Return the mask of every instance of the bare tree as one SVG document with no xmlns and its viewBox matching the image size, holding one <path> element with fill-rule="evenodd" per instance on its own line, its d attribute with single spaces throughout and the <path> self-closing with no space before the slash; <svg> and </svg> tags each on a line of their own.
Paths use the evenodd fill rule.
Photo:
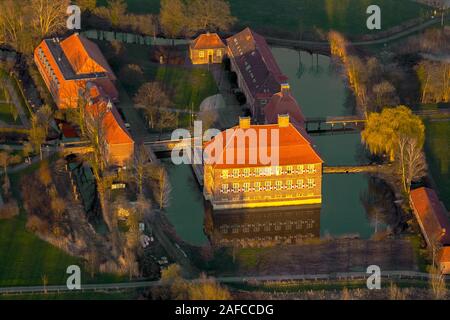
<svg viewBox="0 0 450 320">
<path fill-rule="evenodd" d="M 170 105 L 170 101 L 168 97 L 158 82 L 150 82 L 146 83 L 140 87 L 134 99 L 136 106 L 134 107 L 142 109 L 148 118 L 149 124 L 151 128 L 155 128 L 157 124 L 157 118 L 159 111 L 159 109 L 168 107 Z"/>
<path fill-rule="evenodd" d="M 430 268 L 430 288 L 434 298 L 437 300 L 441 300 L 446 298 L 447 294 L 447 290 L 444 276 L 438 267 L 434 266 Z"/>
<path fill-rule="evenodd" d="M 160 131 L 160 135 L 162 134 L 163 130 L 175 127 L 177 122 L 178 117 L 176 113 L 163 108 L 158 109 L 158 116 L 157 127 L 158 127 Z"/>
<path fill-rule="evenodd" d="M 3 188 L 5 196 L 9 196 L 10 186 L 10 181 L 7 172 L 7 167 L 12 164 L 20 162 L 21 159 L 19 155 L 14 155 L 10 153 L 7 151 L 4 151 L 0 152 L 0 164 L 3 168 L 4 172 L 4 179 Z"/>
<path fill-rule="evenodd" d="M 108 7 L 110 15 L 110 21 L 113 27 L 117 27 L 120 23 L 120 20 L 126 15 L 127 9 L 127 5 L 125 1 L 123 0 L 108 0 Z"/>
<path fill-rule="evenodd" d="M 419 179 L 425 176 L 427 168 L 426 165 L 425 157 L 423 153 L 421 145 L 418 143 L 417 139 L 410 137 L 401 135 L 398 139 L 398 152 L 400 171 L 401 178 L 403 190 L 406 194 L 410 193 L 411 182 L 415 180 Z"/>
<path fill-rule="evenodd" d="M 42 38 L 60 31 L 66 27 L 66 14 L 67 8 L 70 4 L 70 0 L 31 0 L 30 7 L 32 14 L 32 25 Z"/>
<path fill-rule="evenodd" d="M 41 161 L 43 158 L 42 149 L 42 145 L 46 140 L 46 131 L 44 127 L 42 127 L 36 115 L 32 115 L 31 120 L 31 128 L 29 131 L 29 141 L 32 146 L 34 151 L 39 153 Z"/>
<path fill-rule="evenodd" d="M 48 135 L 48 130 L 49 132 L 50 125 L 53 120 L 53 112 L 52 108 L 48 105 L 44 105 L 38 110 L 36 114 L 38 119 L 38 121 L 44 130 L 46 135 Z"/>
<path fill-rule="evenodd" d="M 133 169 L 131 174 L 132 174 L 135 181 L 138 187 L 138 191 L 139 195 L 143 195 L 143 188 L 145 180 L 150 177 L 152 165 L 149 160 L 148 154 L 143 145 L 138 145 L 134 154 L 134 160 L 132 164 Z"/>
<path fill-rule="evenodd" d="M 377 109 L 376 111 L 378 111 L 387 106 L 392 106 L 397 105 L 399 101 L 398 100 L 396 96 L 396 90 L 394 86 L 388 81 L 384 81 L 380 83 L 375 85 L 372 90 L 375 95 L 375 101 Z"/>
<path fill-rule="evenodd" d="M 170 183 L 166 170 L 162 167 L 156 167 L 153 174 L 153 178 L 155 182 L 153 190 L 154 190 L 154 196 L 158 204 L 160 209 L 166 208 L 170 204 L 171 194 L 172 189 Z"/>
<path fill-rule="evenodd" d="M 193 33 L 200 31 L 215 31 L 219 30 L 226 31 L 238 20 L 232 16 L 228 2 L 223 0 L 192 0 L 188 6 L 189 16 L 189 21 L 190 29 Z"/>
<path fill-rule="evenodd" d="M 160 19 L 160 23 L 163 30 L 166 35 L 171 38 L 175 38 L 184 33 L 186 30 L 188 22 L 188 18 L 186 14 L 187 10 L 185 3 L 181 0 L 161 0 Z"/>
</svg>

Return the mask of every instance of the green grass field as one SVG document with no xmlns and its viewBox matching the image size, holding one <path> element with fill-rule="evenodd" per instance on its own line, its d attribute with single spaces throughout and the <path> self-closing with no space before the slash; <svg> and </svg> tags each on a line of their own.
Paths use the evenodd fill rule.
<svg viewBox="0 0 450 320">
<path fill-rule="evenodd" d="M 55 294 L 54 293 L 42 294 L 31 294 L 9 295 L 0 295 L 0 300 L 126 300 L 135 299 L 137 295 L 136 291 L 132 290 L 124 290 L 126 291 L 114 292 L 67 292 Z"/>
<path fill-rule="evenodd" d="M 249 26 L 261 31 L 282 32 L 290 32 L 295 33 L 302 29 L 309 29 L 318 28 L 326 31 L 333 29 L 343 32 L 348 35 L 359 35 L 377 31 L 369 31 L 366 27 L 367 14 L 366 10 L 369 5 L 379 5 L 382 11 L 382 31 L 403 22 L 420 16 L 430 10 L 425 6 L 416 3 L 410 0 L 276 0 L 259 0 L 255 1 L 243 0 L 229 0 L 233 15 L 237 17 L 239 26 Z M 129 11 L 137 13 L 159 13 L 159 0 L 127 0 Z M 99 4 L 104 5 L 107 0 L 100 0 Z"/>
<path fill-rule="evenodd" d="M 426 141 L 425 148 L 430 172 L 438 188 L 441 201 L 443 201 L 447 208 L 450 209 L 450 139 L 449 141 L 450 133 L 450 122 L 446 121 L 435 121 L 437 122 L 426 121 Z"/>
<path fill-rule="evenodd" d="M 83 271 L 84 265 L 82 260 L 74 257 L 40 239 L 32 233 L 26 230 L 25 226 L 26 222 L 26 214 L 22 207 L 21 212 L 19 216 L 10 220 L 0 220 L 0 286 L 20 286 L 43 285 L 43 276 L 47 277 L 49 285 L 54 284 L 65 284 L 67 277 L 66 270 L 69 265 L 75 264 L 80 266 Z M 123 281 L 125 278 L 107 274 L 100 274 L 92 278 L 87 274 L 82 272 L 82 283 L 118 282 Z M 22 171 L 20 174 L 11 174 L 12 191 L 16 199 L 19 198 L 19 182 L 22 176 L 26 176 L 32 173 L 38 166 L 34 165 Z"/>
</svg>

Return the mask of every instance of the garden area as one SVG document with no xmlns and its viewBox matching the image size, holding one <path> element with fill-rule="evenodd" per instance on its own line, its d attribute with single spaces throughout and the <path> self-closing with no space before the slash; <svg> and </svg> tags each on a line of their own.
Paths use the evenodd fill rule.
<svg viewBox="0 0 450 320">
<path fill-rule="evenodd" d="M 107 42 L 97 41 L 102 50 L 106 54 L 111 66 L 130 97 L 133 98 L 137 91 L 144 83 L 156 81 L 160 83 L 163 89 L 168 95 L 173 104 L 173 108 L 178 109 L 192 109 L 197 110 L 201 102 L 206 98 L 218 93 L 218 89 L 211 73 L 205 68 L 190 67 L 185 65 L 186 58 L 188 54 L 186 47 L 176 47 L 172 48 L 162 47 L 155 47 L 133 44 L 117 44 L 112 45 Z M 160 64 L 157 62 L 160 55 L 166 56 L 171 54 L 174 58 L 169 58 L 169 64 Z M 110 48 L 113 46 L 117 48 Z"/>
<path fill-rule="evenodd" d="M 10 94 L 6 86 L 6 82 L 8 78 L 8 76 L 5 72 L 0 69 L 0 126 L 2 123 L 9 125 L 20 125 L 22 124 L 19 116 L 18 111 L 14 105 L 11 100 Z"/>
<path fill-rule="evenodd" d="M 18 173 L 9 174 L 11 182 L 11 190 L 13 197 L 19 201 L 19 206 L 20 210 L 18 215 L 9 219 L 0 220 L 0 259 L 4 263 L 0 264 L 0 286 L 20 286 L 65 284 L 67 277 L 66 270 L 69 265 L 78 265 L 84 270 L 86 265 L 83 259 L 72 256 L 45 241 L 40 238 L 27 228 L 28 215 L 23 206 L 20 185 L 23 177 L 30 177 L 39 168 L 39 164 L 35 164 Z M 83 283 L 117 282 L 123 281 L 123 277 L 107 274 L 97 274 L 92 277 L 82 270 L 82 279 Z"/>
<path fill-rule="evenodd" d="M 419 18 L 431 11 L 428 7 L 409 0 L 339 0 L 278 0 L 276 10 L 272 10 L 274 2 L 270 0 L 247 1 L 243 0 L 229 0 L 232 14 L 238 19 L 238 28 L 249 26 L 260 32 L 274 34 L 287 32 L 293 34 L 305 31 L 309 31 L 319 28 L 326 32 L 333 29 L 344 33 L 349 36 L 361 35 L 369 33 L 366 24 L 367 17 L 366 10 L 369 5 L 380 5 L 382 12 L 382 31 L 400 24 L 412 19 Z M 160 0 L 127 0 L 128 10 L 134 13 L 148 13 L 155 14 L 159 13 L 159 6 Z M 97 4 L 105 5 L 107 0 L 100 0 Z"/>
<path fill-rule="evenodd" d="M 201 103 L 205 98 L 215 95 L 219 91 L 212 74 L 205 67 L 193 67 L 186 63 L 188 52 L 186 46 L 150 46 L 103 41 L 96 41 L 107 59 L 119 80 L 117 84 L 120 94 L 119 112 L 123 115 L 126 121 L 132 123 L 136 136 L 144 134 L 136 125 L 137 121 L 136 116 L 143 120 L 143 115 L 133 107 L 135 97 L 142 85 L 149 83 L 157 83 L 169 100 L 168 107 L 170 112 L 174 113 L 177 120 L 176 127 L 189 127 L 191 120 L 190 112 L 198 111 Z M 164 65 L 159 61 L 163 55 Z"/>
</svg>

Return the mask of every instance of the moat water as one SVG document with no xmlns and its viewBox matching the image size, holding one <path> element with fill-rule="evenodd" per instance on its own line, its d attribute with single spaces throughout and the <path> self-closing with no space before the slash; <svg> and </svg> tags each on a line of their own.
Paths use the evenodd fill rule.
<svg viewBox="0 0 450 320">
<path fill-rule="evenodd" d="M 331 62 L 330 58 L 326 56 L 312 56 L 308 53 L 282 48 L 272 48 L 273 53 L 281 69 L 289 78 L 292 92 L 297 99 L 305 116 L 310 117 L 339 116 L 352 114 L 352 99 L 343 79 Z M 369 178 L 362 173 L 352 175 L 323 175 L 323 199 L 322 206 L 313 219 L 316 227 L 311 228 L 317 236 L 324 237 L 328 235 L 335 237 L 350 236 L 356 236 L 367 239 L 371 237 L 376 230 L 382 230 L 385 225 L 377 218 L 369 218 L 362 200 L 368 195 Z M 182 239 L 194 245 L 201 245 L 207 243 L 208 238 L 205 234 L 205 216 L 208 222 L 208 216 L 201 191 L 190 166 L 176 166 L 166 161 L 173 188 L 172 194 L 175 199 L 167 209 L 167 214 L 169 219 Z M 313 140 L 326 165 L 353 165 L 367 163 L 360 140 L 360 133 L 318 136 L 314 136 Z M 237 212 L 238 218 L 234 217 L 229 224 L 235 223 L 237 218 L 241 222 L 251 220 L 251 213 L 247 214 L 243 212 Z M 282 209 L 270 209 L 275 214 L 280 213 L 274 221 L 282 221 Z M 301 219 L 303 208 L 298 208 L 295 215 Z M 289 214 L 291 221 L 293 214 Z"/>
</svg>

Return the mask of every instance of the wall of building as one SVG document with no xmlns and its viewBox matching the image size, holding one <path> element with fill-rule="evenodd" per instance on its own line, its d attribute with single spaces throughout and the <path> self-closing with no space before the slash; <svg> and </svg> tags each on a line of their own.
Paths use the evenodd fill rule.
<svg viewBox="0 0 450 320">
<path fill-rule="evenodd" d="M 301 204 L 308 204 L 321 203 L 322 185 L 322 164 L 317 164 L 270 167 L 229 169 L 225 170 L 208 168 L 206 172 L 205 187 L 215 208 L 259 207 L 270 206 L 279 206 Z"/>
<path fill-rule="evenodd" d="M 220 48 L 222 49 L 210 49 L 210 50 L 206 49 L 200 50 L 190 49 L 190 57 L 193 64 L 206 64 L 210 63 L 209 57 L 210 55 L 211 50 L 212 51 L 212 56 L 211 54 L 212 59 L 211 63 L 222 63 L 223 58 L 226 53 L 225 48 Z"/>
</svg>

